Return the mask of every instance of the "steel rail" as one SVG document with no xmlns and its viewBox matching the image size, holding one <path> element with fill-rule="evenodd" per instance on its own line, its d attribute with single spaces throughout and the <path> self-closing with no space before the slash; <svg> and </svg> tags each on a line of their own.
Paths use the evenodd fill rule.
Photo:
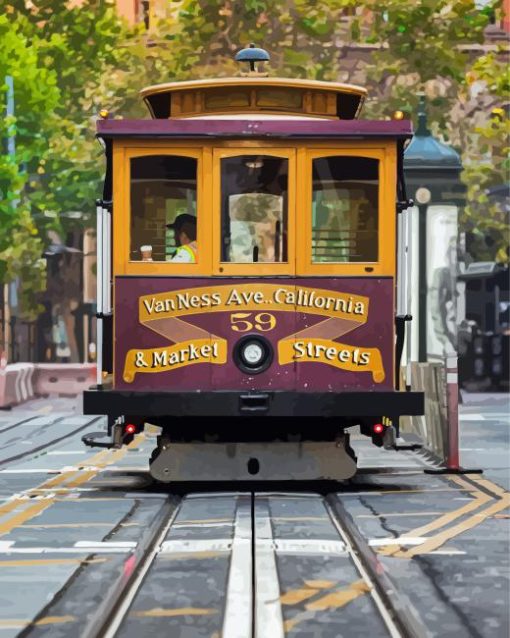
<svg viewBox="0 0 510 638">
<path fill-rule="evenodd" d="M 23 425 L 29 422 L 38 418 L 40 418 L 40 415 L 36 414 L 36 415 L 29 417 L 26 418 L 20 421 L 18 421 L 10 425 L 8 425 L 0 429 L 0 434 L 4 434 L 3 433 L 11 430 L 21 425 Z"/>
<path fill-rule="evenodd" d="M 428 634 L 427 630 L 413 611 L 411 605 L 405 596 L 400 593 L 375 553 L 370 547 L 359 531 L 350 515 L 345 509 L 336 495 L 329 495 L 325 500 L 325 504 L 333 523 L 346 545 L 352 560 L 366 581 L 373 586 L 372 597 L 392 637 L 413 638 L 425 638 Z"/>
<path fill-rule="evenodd" d="M 58 443 L 89 427 L 103 417 L 99 416 L 84 424 L 57 438 L 51 440 L 36 447 L 32 447 L 27 451 L 5 458 L 0 458 L 0 473 L 2 467 L 18 460 L 33 456 L 37 453 Z M 67 417 L 58 417 L 56 420 L 47 426 L 52 427 L 54 425 L 63 421 Z"/>
<path fill-rule="evenodd" d="M 174 521 L 179 509 L 180 498 L 170 496 L 163 505 L 152 525 L 145 529 L 134 551 L 129 558 L 135 561 L 131 573 L 122 572 L 112 584 L 107 595 L 94 614 L 90 616 L 86 625 L 80 632 L 80 638 L 113 638 L 116 634 L 126 616 L 133 601 L 140 590 L 146 575 L 150 569 L 159 551 L 161 545 Z"/>
</svg>

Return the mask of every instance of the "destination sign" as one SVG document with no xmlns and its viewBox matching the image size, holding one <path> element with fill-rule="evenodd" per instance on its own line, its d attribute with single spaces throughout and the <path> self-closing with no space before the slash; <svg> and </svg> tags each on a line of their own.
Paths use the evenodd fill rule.
<svg viewBox="0 0 510 638">
<path fill-rule="evenodd" d="M 127 352 L 123 374 L 124 381 L 131 384 L 136 374 L 156 373 L 203 363 L 222 365 L 228 361 L 228 340 L 185 320 L 187 317 L 209 313 L 231 313 L 231 329 L 239 333 L 250 329 L 269 331 L 277 324 L 273 312 L 302 313 L 323 316 L 324 320 L 281 338 L 275 343 L 279 365 L 313 362 L 344 370 L 371 372 L 375 383 L 381 383 L 386 378 L 379 348 L 348 345 L 337 340 L 367 322 L 369 310 L 369 297 L 295 285 L 265 283 L 247 284 L 243 283 L 183 289 L 141 296 L 139 300 L 139 322 L 168 340 L 172 344 L 156 348 L 132 349 Z"/>
</svg>

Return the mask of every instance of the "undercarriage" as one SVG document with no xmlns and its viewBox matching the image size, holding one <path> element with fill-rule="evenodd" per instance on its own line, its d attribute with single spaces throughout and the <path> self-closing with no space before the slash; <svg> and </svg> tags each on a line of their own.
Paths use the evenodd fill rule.
<svg viewBox="0 0 510 638">
<path fill-rule="evenodd" d="M 352 477 L 356 471 L 356 459 L 349 443 L 349 434 L 344 434 L 335 441 L 314 441 L 292 442 L 273 441 L 269 442 L 191 443 L 173 443 L 164 437 L 158 437 L 158 447 L 154 450 L 150 464 L 150 472 L 154 479 L 162 482 L 185 481 L 245 481 L 254 480 L 261 481 L 312 480 L 342 480 Z"/>
</svg>

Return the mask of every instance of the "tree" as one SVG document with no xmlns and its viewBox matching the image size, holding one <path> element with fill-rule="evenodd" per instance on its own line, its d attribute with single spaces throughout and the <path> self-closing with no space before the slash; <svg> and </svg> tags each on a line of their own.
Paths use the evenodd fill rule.
<svg viewBox="0 0 510 638">
<path fill-rule="evenodd" d="M 378 0 L 365 2 L 365 7 L 372 10 L 372 19 L 367 22 L 358 14 L 351 24 L 351 32 L 358 42 L 380 45 L 374 51 L 367 69 L 367 84 L 371 97 L 368 101 L 366 114 L 372 117 L 384 117 L 399 109 L 411 116 L 416 110 L 419 93 L 424 90 L 429 98 L 431 120 L 446 138 L 449 134 L 449 112 L 456 100 L 459 88 L 465 81 L 465 72 L 469 59 L 465 45 L 483 42 L 485 28 L 489 21 L 488 13 L 478 9 L 474 0 L 422 0 L 413 2 L 398 0 Z"/>
<path fill-rule="evenodd" d="M 103 97 L 98 90 L 102 77 L 117 67 L 122 58 L 121 47 L 129 31 L 117 15 L 114 0 L 85 0 L 72 6 L 59 0 L 40 0 L 36 3 L 19 0 L 3 1 L 11 23 L 16 25 L 37 54 L 39 63 L 54 70 L 58 78 L 59 99 L 54 110 L 53 131 L 47 136 L 48 150 L 42 163 L 29 165 L 28 170 L 32 177 L 27 190 L 41 233 L 51 228 L 65 235 L 67 231 L 85 226 L 92 216 L 103 169 L 101 158 L 102 151 L 95 139 L 95 122 Z"/>
<path fill-rule="evenodd" d="M 0 182 L 4 196 L 0 206 L 0 282 L 19 280 L 18 297 L 20 302 L 15 314 L 21 319 L 35 319 L 39 308 L 36 294 L 46 289 L 44 249 L 51 241 L 49 231 L 56 231 L 66 241 L 67 234 L 76 229 L 79 235 L 90 222 L 103 171 L 102 151 L 95 138 L 96 101 L 97 89 L 101 76 L 117 66 L 119 44 L 128 30 L 116 14 L 113 1 L 86 0 L 78 6 L 56 0 L 39 0 L 35 3 L 22 0 L 0 0 L 2 50 L 0 54 L 0 85 L 7 73 L 15 77 L 16 115 L 15 121 L 3 122 L 2 139 L 7 139 L 6 125 L 15 128 L 17 150 L 15 158 L 5 154 L 0 156 Z M 66 293 L 60 290 L 62 314 L 69 315 L 72 305 L 81 302 L 80 295 L 72 295 L 66 283 Z M 5 86 L 0 94 L 5 103 Z"/>
<path fill-rule="evenodd" d="M 23 44 L 19 50 L 30 57 L 27 64 L 42 73 L 38 90 L 50 91 L 52 108 L 42 115 L 28 103 L 25 123 L 17 132 L 21 143 L 41 143 L 24 156 L 22 171 L 2 156 L 2 175 L 13 171 L 10 181 L 21 180 L 13 192 L 21 192 L 43 238 L 49 227 L 62 233 L 89 225 L 103 170 L 102 151 L 94 138 L 96 114 L 103 105 L 126 117 L 147 116 L 137 91 L 143 86 L 174 80 L 235 74 L 234 53 L 251 41 L 270 49 L 272 74 L 285 76 L 360 82 L 368 86 L 370 96 L 365 109 L 365 117 L 388 117 L 396 108 L 413 113 L 419 89 L 428 93 L 435 130 L 458 146 L 464 142 L 456 111 L 466 83 L 467 55 L 458 46 L 481 41 L 489 14 L 476 8 L 474 0 L 422 0 L 410 3 L 399 0 L 247 0 L 241 4 L 228 0 L 185 0 L 166 4 L 163 15 L 155 16 L 147 30 L 142 24 L 130 29 L 117 17 L 113 0 L 85 0 L 72 6 L 59 0 L 0 0 L 6 22 Z M 361 45 L 360 51 L 371 51 L 354 68 L 345 56 L 355 42 Z M 489 129 L 486 135 L 476 131 L 477 140 L 496 139 Z M 476 142 L 470 143 L 469 157 L 476 157 Z M 499 119 L 489 126 L 499 127 Z"/>
<path fill-rule="evenodd" d="M 15 154 L 7 153 L 0 154 L 0 283 L 4 284 L 21 277 L 25 281 L 20 306 L 21 314 L 31 318 L 37 310 L 33 295 L 44 287 L 44 261 L 42 257 L 42 243 L 31 213 L 30 206 L 25 193 L 30 165 L 44 157 L 46 152 L 46 138 L 50 135 L 53 119 L 53 112 L 59 98 L 55 73 L 40 64 L 36 42 L 29 45 L 23 33 L 4 16 L 0 16 L 0 23 L 0 95 L 2 104 L 6 104 L 8 89 L 5 79 L 8 75 L 13 79 L 16 110 L 14 116 L 0 119 L 0 135 L 2 140 L 15 139 Z"/>
<path fill-rule="evenodd" d="M 502 107 L 510 98 L 510 78 L 505 58 L 499 60 L 494 51 L 478 58 L 467 74 L 468 84 L 464 92 L 464 112 L 470 115 L 463 128 L 464 169 L 462 177 L 467 189 L 467 204 L 463 212 L 461 223 L 472 238 L 470 252 L 476 260 L 495 260 L 509 263 L 509 241 L 508 234 L 509 212 L 504 203 L 505 198 L 491 196 L 491 188 L 507 186 L 510 172 L 510 120 L 508 110 Z"/>
</svg>

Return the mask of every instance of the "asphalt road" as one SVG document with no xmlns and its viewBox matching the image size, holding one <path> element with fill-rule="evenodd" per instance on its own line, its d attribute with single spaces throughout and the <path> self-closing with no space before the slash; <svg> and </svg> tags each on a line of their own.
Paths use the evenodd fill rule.
<svg viewBox="0 0 510 638">
<path fill-rule="evenodd" d="M 151 431 L 138 436 L 127 449 L 94 451 L 83 447 L 80 440 L 85 431 L 100 429 L 92 418 L 80 416 L 79 403 L 61 399 L 35 401 L 13 411 L 0 413 L 0 636 L 93 637 L 106 618 L 111 635 L 231 638 L 304 637 L 323 638 L 405 635 L 398 620 L 392 629 L 392 609 L 400 609 L 405 621 L 424 636 L 509 636 L 509 496 L 507 491 L 509 418 L 497 397 L 465 401 L 461 409 L 461 461 L 488 468 L 483 475 L 441 476 L 424 474 L 425 457 L 415 452 L 377 450 L 364 439 L 354 437 L 362 471 L 331 494 L 248 493 L 170 494 L 171 488 L 154 484 L 147 473 L 147 460 L 155 441 Z M 134 579 L 145 564 L 146 573 L 139 583 Z M 386 585 L 389 599 L 376 600 Z"/>
<path fill-rule="evenodd" d="M 460 452 L 461 464 L 467 468 L 483 468 L 485 476 L 510 491 L 510 397 L 506 394 L 463 393 L 463 403 L 460 407 Z"/>
</svg>

